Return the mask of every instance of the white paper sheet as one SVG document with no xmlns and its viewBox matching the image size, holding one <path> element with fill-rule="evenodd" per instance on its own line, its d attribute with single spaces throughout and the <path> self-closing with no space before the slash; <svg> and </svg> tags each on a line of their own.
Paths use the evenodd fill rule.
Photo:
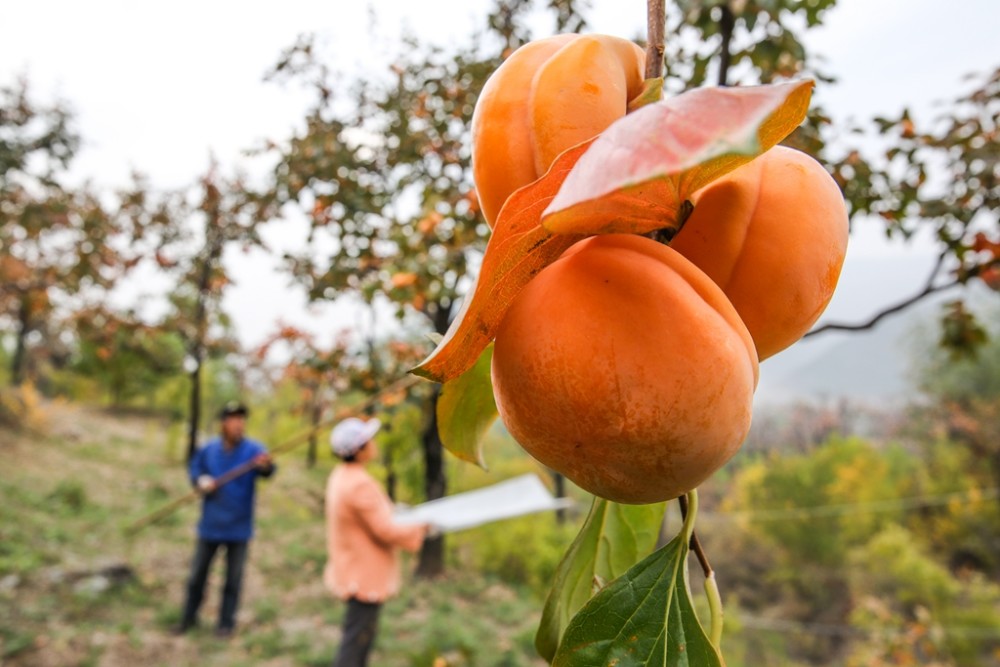
<svg viewBox="0 0 1000 667">
<path fill-rule="evenodd" d="M 437 526 L 444 532 L 453 532 L 508 518 L 570 507 L 574 503 L 569 498 L 554 498 L 537 475 L 529 473 L 486 487 L 463 493 L 453 495 L 416 506 L 397 510 L 394 517 L 401 523 L 413 523 L 428 522 Z"/>
</svg>

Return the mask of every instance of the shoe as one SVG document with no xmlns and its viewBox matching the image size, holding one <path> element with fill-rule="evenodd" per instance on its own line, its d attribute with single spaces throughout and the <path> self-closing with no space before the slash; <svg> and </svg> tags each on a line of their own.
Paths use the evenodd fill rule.
<svg viewBox="0 0 1000 667">
<path fill-rule="evenodd" d="M 227 639 L 231 638 L 234 634 L 234 628 L 228 627 L 218 627 L 215 631 L 215 637 L 223 639 Z"/>
</svg>

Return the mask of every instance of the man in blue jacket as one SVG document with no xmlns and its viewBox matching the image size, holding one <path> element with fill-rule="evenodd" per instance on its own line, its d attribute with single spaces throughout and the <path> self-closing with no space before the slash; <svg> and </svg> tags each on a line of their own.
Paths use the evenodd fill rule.
<svg viewBox="0 0 1000 667">
<path fill-rule="evenodd" d="M 187 596 L 182 619 L 177 631 L 182 634 L 195 626 L 212 560 L 221 546 L 226 548 L 226 573 L 216 634 L 222 638 L 233 634 L 249 542 L 253 534 L 256 477 L 271 477 L 275 470 L 275 465 L 264 446 L 244 436 L 248 409 L 243 405 L 232 401 L 220 411 L 221 433 L 198 450 L 189 464 L 190 481 L 203 496 L 197 543 L 187 587 Z M 229 480 L 220 480 L 226 473 L 241 466 L 250 470 Z"/>
</svg>

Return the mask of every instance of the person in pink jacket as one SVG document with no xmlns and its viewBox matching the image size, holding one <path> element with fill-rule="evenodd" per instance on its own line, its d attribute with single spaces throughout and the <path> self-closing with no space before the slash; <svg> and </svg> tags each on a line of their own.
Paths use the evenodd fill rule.
<svg viewBox="0 0 1000 667">
<path fill-rule="evenodd" d="M 351 417 L 338 423 L 332 431 L 330 440 L 332 451 L 343 462 L 334 468 L 328 479 L 325 501 L 328 558 L 324 572 L 324 584 L 334 596 L 347 602 L 342 639 L 333 667 L 361 667 L 365 665 L 376 634 L 378 615 L 384 601 L 398 593 L 401 581 L 398 553 L 401 548 L 415 553 L 420 547 L 430 527 L 425 524 L 403 525 L 394 522 L 391 502 L 379 483 L 366 471 L 366 463 L 376 459 L 378 451 L 373 438 L 382 425 L 375 419 L 364 421 Z"/>
</svg>

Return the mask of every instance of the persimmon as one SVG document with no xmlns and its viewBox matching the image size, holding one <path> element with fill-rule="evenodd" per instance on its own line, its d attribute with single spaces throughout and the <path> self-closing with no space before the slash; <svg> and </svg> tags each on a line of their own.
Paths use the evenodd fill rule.
<svg viewBox="0 0 1000 667">
<path fill-rule="evenodd" d="M 669 245 L 694 263 L 722 288 L 752 335 L 760 361 L 766 359 L 800 339 L 817 320 L 832 297 L 843 265 L 848 239 L 848 216 L 844 198 L 835 181 L 815 159 L 797 150 L 777 145 L 747 164 L 722 177 L 694 194 L 692 214 Z"/>
<path fill-rule="evenodd" d="M 641 236 L 615 234 L 592 237 L 576 244 L 532 279 L 515 299 L 498 329 L 492 361 L 492 382 L 499 413 L 508 430 L 529 454 L 594 494 L 618 502 L 640 504 L 672 499 L 696 487 L 737 452 L 749 428 L 759 365 L 751 336 L 722 290 L 689 261 L 669 247 Z"/>
<path fill-rule="evenodd" d="M 530 42 L 517 49 L 488 79 L 477 101 L 472 118 L 472 157 L 473 175 L 484 217 L 491 226 L 511 193 L 543 176 L 557 156 L 568 148 L 594 137 L 626 113 L 628 102 L 642 91 L 645 55 L 641 48 L 628 40 L 606 35 L 563 34 Z"/>
</svg>

